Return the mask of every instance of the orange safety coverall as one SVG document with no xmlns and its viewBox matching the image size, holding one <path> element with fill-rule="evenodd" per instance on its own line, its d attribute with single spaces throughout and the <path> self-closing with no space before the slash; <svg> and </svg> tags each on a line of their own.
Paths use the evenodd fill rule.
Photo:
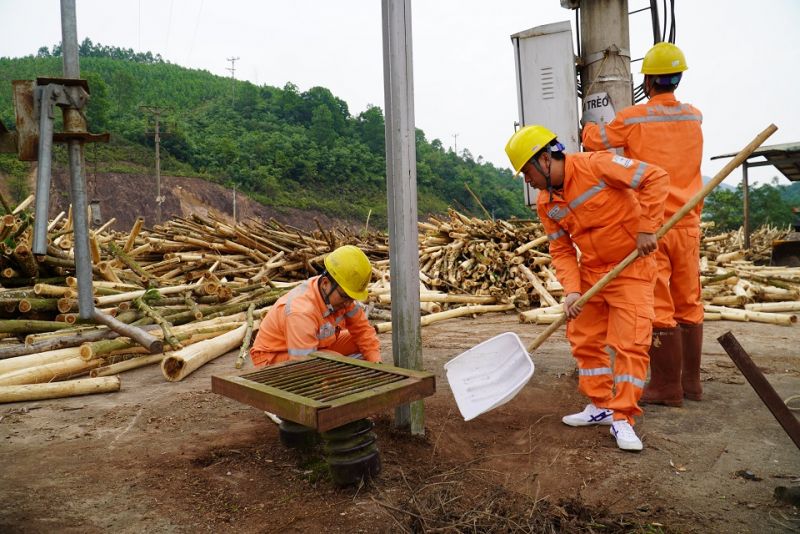
<svg viewBox="0 0 800 534">
<path fill-rule="evenodd" d="M 663 222 L 663 207 L 669 180 L 667 173 L 658 167 L 607 152 L 566 154 L 563 188 L 554 192 L 552 202 L 546 190 L 538 194 L 537 211 L 548 235 L 550 252 L 557 276 L 566 293 L 585 292 L 636 248 L 636 239 L 639 232 L 654 233 Z M 656 268 L 655 259 L 651 255 L 637 259 L 599 293 L 587 302 L 578 317 L 568 322 L 567 335 L 579 369 L 579 388 L 596 406 L 614 410 L 614 419 L 626 419 L 633 425 L 633 416 L 643 413 L 638 404 L 645 382 L 649 359 L 648 352 L 651 340 L 653 309 L 652 279 Z M 613 371 L 605 346 L 611 347 L 616 353 Z M 581 251 L 579 261 L 575 246 Z"/>
<path fill-rule="evenodd" d="M 587 123 L 583 130 L 582 143 L 588 151 L 623 147 L 625 156 L 641 160 L 662 167 L 670 175 L 670 186 L 664 210 L 665 220 L 669 218 L 703 187 L 700 165 L 703 156 L 702 113 L 694 107 L 676 100 L 673 93 L 664 93 L 653 96 L 647 103 L 624 108 L 609 125 Z M 703 323 L 699 262 L 701 202 L 678 222 L 660 241 L 656 256 L 658 271 L 654 292 L 655 319 L 654 326 L 658 328 L 675 328 L 677 323 L 698 324 Z"/>
<path fill-rule="evenodd" d="M 374 329 L 368 322 L 364 308 L 356 301 L 343 308 L 334 312 L 329 311 L 319 291 L 319 277 L 313 277 L 290 291 L 276 302 L 262 321 L 250 354 L 255 366 L 274 364 L 288 360 L 296 356 L 305 356 L 318 350 L 329 350 L 348 356 L 360 353 L 366 361 L 380 362 L 379 342 Z"/>
</svg>

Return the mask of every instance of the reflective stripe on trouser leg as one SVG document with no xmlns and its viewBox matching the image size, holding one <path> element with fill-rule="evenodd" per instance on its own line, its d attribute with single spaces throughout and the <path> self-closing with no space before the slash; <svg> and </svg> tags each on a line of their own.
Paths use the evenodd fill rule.
<svg viewBox="0 0 800 534">
<path fill-rule="evenodd" d="M 603 292 L 609 291 L 606 297 L 612 304 L 609 311 L 608 344 L 616 350 L 614 365 L 614 381 L 615 385 L 614 396 L 607 406 L 615 411 L 615 419 L 626 419 L 633 425 L 633 417 L 643 412 L 637 403 L 642 394 L 645 383 L 649 358 L 648 354 L 652 333 L 652 299 L 651 284 L 646 281 L 628 278 L 614 280 Z"/>
<path fill-rule="evenodd" d="M 573 356 L 576 358 L 579 370 L 579 389 L 586 396 L 598 407 L 606 407 L 607 402 L 611 400 L 613 393 L 613 380 L 609 354 L 605 350 L 606 345 L 608 308 L 601 294 L 594 297 L 585 305 L 577 318 L 568 322 L 567 335 L 571 345 Z"/>
<path fill-rule="evenodd" d="M 704 313 L 701 292 L 699 260 L 700 233 L 698 228 L 677 228 L 670 231 L 674 234 L 672 246 L 673 256 L 672 275 L 670 279 L 670 291 L 674 309 L 674 319 L 677 323 L 698 324 L 703 322 Z"/>
</svg>

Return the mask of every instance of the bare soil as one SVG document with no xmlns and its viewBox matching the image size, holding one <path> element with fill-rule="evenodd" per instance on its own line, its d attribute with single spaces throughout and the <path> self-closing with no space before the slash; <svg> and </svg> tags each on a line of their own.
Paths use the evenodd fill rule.
<svg viewBox="0 0 800 534">
<path fill-rule="evenodd" d="M 646 446 L 638 455 L 618 450 L 606 427 L 570 428 L 559 422 L 562 415 L 581 409 L 586 402 L 578 392 L 573 363 L 563 333 L 557 333 L 533 355 L 537 370 L 529 383 L 512 402 L 466 423 L 461 418 L 443 372 L 443 363 L 475 344 L 503 331 L 517 331 L 527 343 L 544 327 L 519 325 L 512 314 L 442 322 L 423 329 L 424 367 L 437 375 L 437 393 L 425 400 L 425 437 L 415 437 L 393 428 L 393 413 L 374 415 L 384 471 L 372 485 L 336 490 L 318 457 L 287 449 L 280 444 L 277 426 L 257 410 L 210 392 L 211 374 L 234 374 L 234 353 L 218 358 L 179 383 L 167 383 L 156 366 L 125 373 L 119 393 L 4 405 L 0 415 L 0 532 L 402 532 L 434 530 L 457 532 L 523 531 L 542 532 L 790 532 L 800 524 L 797 508 L 773 499 L 775 487 L 797 485 L 800 474 L 799 452 L 716 341 L 716 337 L 731 329 L 783 399 L 800 391 L 797 329 L 750 323 L 709 323 L 706 327 L 703 368 L 705 399 L 679 408 L 648 407 L 636 427 Z M 381 335 L 383 360 L 391 363 L 391 334 Z"/>
<path fill-rule="evenodd" d="M 110 228 L 121 231 L 129 230 L 138 216 L 145 217 L 145 226 L 150 227 L 174 217 L 186 217 L 195 214 L 205 217 L 211 216 L 229 222 L 233 222 L 233 190 L 203 179 L 190 177 L 162 176 L 162 191 L 163 199 L 160 221 L 156 219 L 155 178 L 148 174 L 99 173 L 87 180 L 87 201 L 98 199 L 103 223 L 113 216 L 117 221 Z M 252 200 L 239 191 L 236 195 L 237 221 L 245 221 L 252 218 L 266 220 L 273 217 L 282 223 L 306 230 L 316 228 L 315 218 L 324 226 L 348 224 L 355 221 L 338 220 L 319 213 L 284 207 L 266 206 Z M 68 172 L 62 170 L 53 172 L 51 187 L 50 218 L 55 217 L 61 210 L 67 210 L 70 202 L 70 181 Z M 35 190 L 35 171 L 31 172 L 29 183 L 31 191 Z"/>
</svg>

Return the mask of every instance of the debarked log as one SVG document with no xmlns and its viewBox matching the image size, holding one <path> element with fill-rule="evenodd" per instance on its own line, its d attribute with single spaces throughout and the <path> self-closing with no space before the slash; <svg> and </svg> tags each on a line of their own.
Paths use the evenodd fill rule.
<svg viewBox="0 0 800 534">
<path fill-rule="evenodd" d="M 48 382 L 61 378 L 90 371 L 90 370 L 100 366 L 104 362 L 100 359 L 94 359 L 87 361 L 79 357 L 71 357 L 66 359 L 27 368 L 21 369 L 0 375 L 0 385 L 9 385 L 34 384 Z"/>
<path fill-rule="evenodd" d="M 49 399 L 119 391 L 121 384 L 118 376 L 98 378 L 91 378 L 44 384 L 24 385 L 0 386 L 0 403 L 19 402 Z"/>
<path fill-rule="evenodd" d="M 248 326 L 243 324 L 236 329 L 211 339 L 186 347 L 167 356 L 161 363 L 162 372 L 166 380 L 173 382 L 181 380 L 209 361 L 232 350 L 241 344 Z M 260 324 L 260 320 L 254 322 L 253 329 L 257 330 Z"/>
</svg>

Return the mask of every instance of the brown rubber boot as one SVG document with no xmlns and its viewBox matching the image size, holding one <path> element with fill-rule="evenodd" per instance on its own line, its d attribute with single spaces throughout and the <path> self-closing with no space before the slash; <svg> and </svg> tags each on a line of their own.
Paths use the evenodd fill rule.
<svg viewBox="0 0 800 534">
<path fill-rule="evenodd" d="M 682 371 L 681 379 L 684 397 L 694 401 L 700 401 L 702 398 L 702 385 L 700 379 L 700 369 L 702 349 L 703 333 L 703 323 L 698 324 L 680 324 L 683 350 Z"/>
<path fill-rule="evenodd" d="M 659 404 L 674 407 L 682 407 L 683 393 L 681 382 L 682 360 L 682 339 L 680 327 L 674 328 L 654 328 L 652 343 L 649 351 L 651 376 L 649 382 L 645 388 L 639 402 L 643 404 Z"/>
</svg>

